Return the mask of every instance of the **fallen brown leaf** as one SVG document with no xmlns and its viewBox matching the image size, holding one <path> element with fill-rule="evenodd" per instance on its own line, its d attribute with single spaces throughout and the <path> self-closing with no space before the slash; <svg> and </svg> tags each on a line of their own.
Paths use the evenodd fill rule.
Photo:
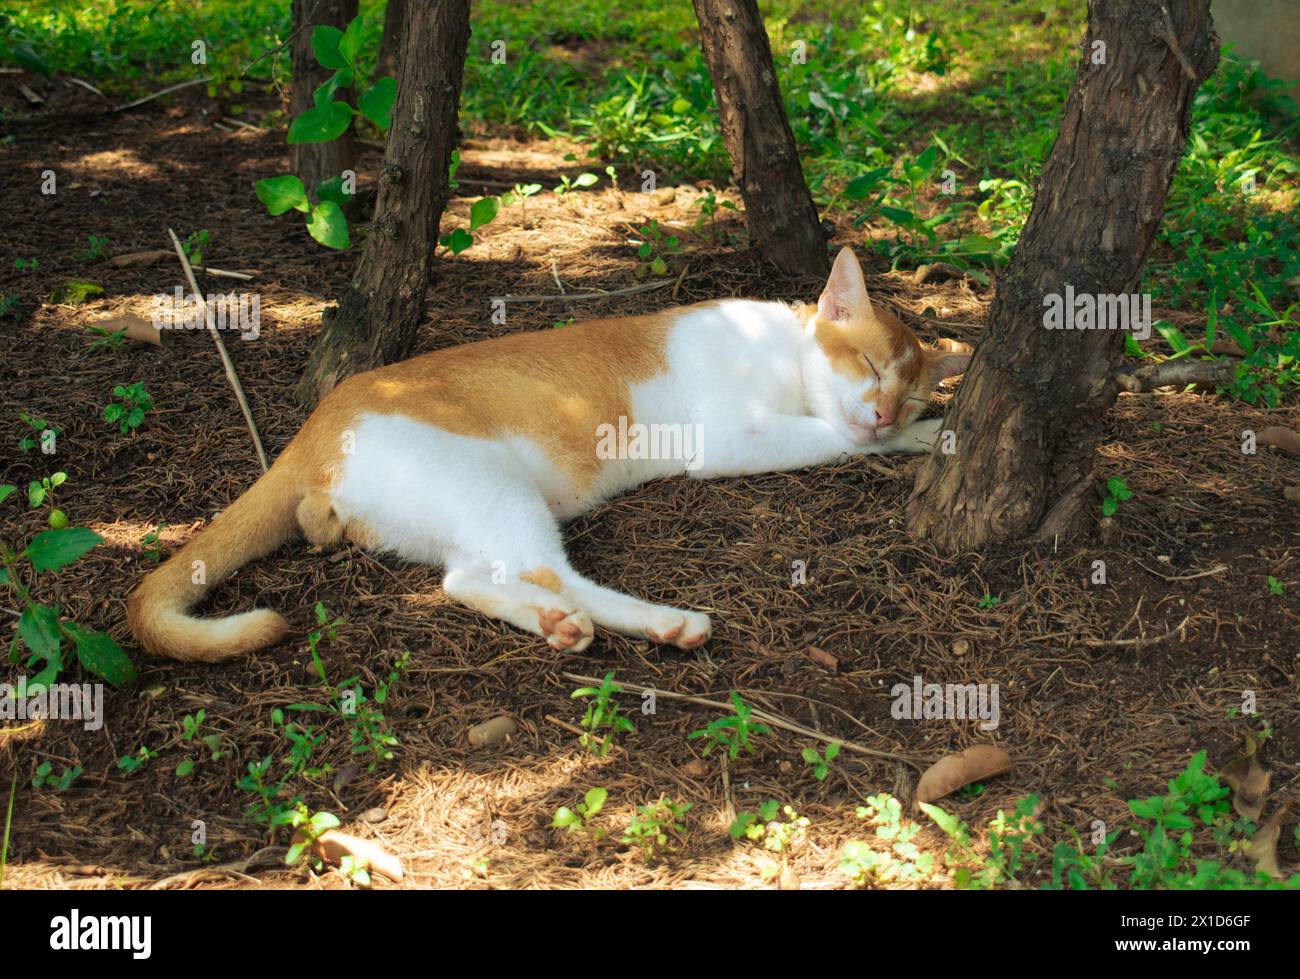
<svg viewBox="0 0 1300 979">
<path fill-rule="evenodd" d="M 808 654 L 810 659 L 816 664 L 831 672 L 837 672 L 839 668 L 839 661 L 837 657 L 817 647 L 810 647 Z"/>
<path fill-rule="evenodd" d="M 1292 454 L 1300 455 L 1300 433 L 1281 426 L 1270 426 L 1258 432 L 1256 438 L 1258 444 L 1274 446 Z"/>
<path fill-rule="evenodd" d="M 87 326 L 110 333 L 116 333 L 125 329 L 124 339 L 130 341 L 148 343 L 161 348 L 162 344 L 160 331 L 151 322 L 136 315 L 128 313 L 122 316 L 95 322 Z"/>
<path fill-rule="evenodd" d="M 115 256 L 107 260 L 107 265 L 115 267 L 126 267 L 144 265 L 167 259 L 171 259 L 175 257 L 174 251 L 160 249 L 131 253 Z"/>
<path fill-rule="evenodd" d="M 1234 791 L 1233 806 L 1238 814 L 1258 822 L 1266 801 L 1271 775 L 1259 765 L 1257 756 L 1252 750 L 1246 754 L 1232 761 L 1221 770 L 1222 777 Z"/>
<path fill-rule="evenodd" d="M 471 746 L 480 747 L 499 744 L 518 731 L 518 727 L 514 720 L 507 716 L 500 716 L 471 727 L 468 731 L 468 739 Z"/>
<path fill-rule="evenodd" d="M 352 856 L 356 863 L 395 882 L 403 880 L 404 873 L 400 860 L 381 845 L 375 842 L 346 834 L 331 828 L 320 834 L 310 849 L 330 866 L 339 866 L 344 856 Z M 302 842 L 302 834 L 295 834 L 292 843 Z"/>
<path fill-rule="evenodd" d="M 931 803 L 970 783 L 1004 773 L 1014 767 L 1014 762 L 1006 751 L 994 745 L 976 745 L 960 753 L 946 756 L 926 770 L 918 783 L 914 803 Z"/>
<path fill-rule="evenodd" d="M 1250 840 L 1243 848 L 1243 852 L 1255 862 L 1256 870 L 1275 879 L 1280 879 L 1288 876 L 1280 869 L 1277 851 L 1283 821 L 1289 809 L 1289 803 L 1282 806 L 1274 812 L 1267 822 L 1259 826 Z"/>
</svg>

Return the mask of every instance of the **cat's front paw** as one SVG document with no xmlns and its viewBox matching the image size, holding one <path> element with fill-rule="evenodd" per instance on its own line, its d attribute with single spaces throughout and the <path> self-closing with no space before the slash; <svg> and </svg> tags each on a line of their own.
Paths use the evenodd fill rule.
<svg viewBox="0 0 1300 979">
<path fill-rule="evenodd" d="M 673 610 L 662 617 L 662 621 L 656 623 L 646 631 L 647 638 L 656 643 L 671 644 L 681 649 L 693 649 L 707 641 L 711 634 L 711 623 L 709 617 L 701 613 L 677 611 Z"/>
<path fill-rule="evenodd" d="M 890 442 L 887 450 L 920 454 L 929 454 L 938 442 L 943 432 L 943 418 L 929 418 L 911 423 Z"/>
</svg>

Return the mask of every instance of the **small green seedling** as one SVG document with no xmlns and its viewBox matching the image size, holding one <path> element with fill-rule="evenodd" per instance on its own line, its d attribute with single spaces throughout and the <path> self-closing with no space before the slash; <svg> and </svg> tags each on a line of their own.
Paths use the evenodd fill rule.
<svg viewBox="0 0 1300 979">
<path fill-rule="evenodd" d="M 158 752 L 145 746 L 141 746 L 135 754 L 125 755 L 119 759 L 117 767 L 128 774 L 133 774 L 143 768 L 153 759 L 157 757 Z"/>
<path fill-rule="evenodd" d="M 1277 597 L 1283 597 L 1285 589 L 1283 583 L 1275 577 L 1270 575 L 1267 579 L 1268 589 L 1271 594 Z"/>
<path fill-rule="evenodd" d="M 829 744 L 826 748 L 824 755 L 814 747 L 805 747 L 801 753 L 803 759 L 807 764 L 812 765 L 815 778 L 819 781 L 824 781 L 829 774 L 830 764 L 837 756 L 841 747 L 839 742 Z"/>
<path fill-rule="evenodd" d="M 104 407 L 102 414 L 105 421 L 118 424 L 120 432 L 124 435 L 137 429 L 143 421 L 146 413 L 154 407 L 153 397 L 144 389 L 142 381 L 127 386 L 119 385 L 114 387 L 113 394 L 117 400 Z"/>
<path fill-rule="evenodd" d="M 895 881 L 916 882 L 929 877 L 933 870 L 933 855 L 922 852 L 914 841 L 920 832 L 920 826 L 904 818 L 900 802 L 889 794 L 881 793 L 866 800 L 867 804 L 857 809 L 857 817 L 866 820 L 875 830 L 875 844 L 857 840 L 846 843 L 839 867 L 860 887 L 870 882 L 889 883 Z"/>
<path fill-rule="evenodd" d="M 80 765 L 64 769 L 61 775 L 56 777 L 52 773 L 52 763 L 44 760 L 38 768 L 31 782 L 33 788 L 50 787 L 60 792 L 67 790 L 73 781 L 83 773 L 84 769 Z"/>
<path fill-rule="evenodd" d="M 732 690 L 729 695 L 736 712 L 731 716 L 714 719 L 705 728 L 689 733 L 688 740 L 704 737 L 705 743 L 702 754 L 707 756 L 713 748 L 724 748 L 731 760 L 737 759 L 741 750 L 751 754 L 755 752 L 750 743 L 750 735 L 772 734 L 770 727 L 760 723 L 749 723 L 753 708 L 746 706 L 736 691 Z"/>
<path fill-rule="evenodd" d="M 20 439 L 19 448 L 25 454 L 39 447 L 44 454 L 53 454 L 58 436 L 62 434 L 62 430 L 59 426 L 53 425 L 45 418 L 37 418 L 24 411 L 19 411 L 19 418 L 30 430 Z"/>
<path fill-rule="evenodd" d="M 572 692 L 571 699 L 590 697 L 595 699 L 588 702 L 586 711 L 580 723 L 584 731 L 578 740 L 588 751 L 602 757 L 606 756 L 614 746 L 619 734 L 633 732 L 635 728 L 629 719 L 623 716 L 612 695 L 623 692 L 623 688 L 613 681 L 614 672 L 610 671 L 605 676 L 600 687 L 584 687 Z M 603 729 L 609 732 L 602 738 L 596 733 Z"/>
<path fill-rule="evenodd" d="M 323 861 L 314 851 L 315 845 L 320 836 L 340 825 L 339 819 L 331 813 L 322 811 L 311 814 L 303 803 L 299 803 L 296 807 L 283 813 L 273 821 L 273 825 L 287 826 L 295 831 L 294 840 L 286 852 L 285 865 L 292 866 L 304 860 L 316 871 L 323 870 Z M 370 887 L 371 879 L 367 864 L 349 853 L 340 860 L 339 871 L 347 879 L 363 887 Z"/>
<path fill-rule="evenodd" d="M 554 188 L 554 194 L 561 195 L 583 188 L 591 186 L 597 183 L 599 178 L 595 174 L 588 172 L 583 172 L 571 180 L 565 175 L 560 175 L 560 185 Z"/>
<path fill-rule="evenodd" d="M 775 800 L 770 799 L 761 805 L 757 813 L 741 812 L 729 828 L 729 832 L 733 839 L 744 838 L 753 842 L 761 842 L 766 850 L 779 853 L 786 852 L 805 838 L 810 822 L 808 818 L 799 816 L 792 806 L 782 806 Z M 787 818 L 781 821 L 777 816 L 783 814 Z"/>
<path fill-rule="evenodd" d="M 638 229 L 642 237 L 628 242 L 637 247 L 637 256 L 643 260 L 634 273 L 640 278 L 648 274 L 658 276 L 666 275 L 669 270 L 666 258 L 680 254 L 680 239 L 676 236 L 666 235 L 660 230 L 656 219 Z"/>
<path fill-rule="evenodd" d="M 20 257 L 15 259 L 14 264 L 15 269 L 21 271 L 35 271 L 39 266 L 39 260 L 35 258 L 25 259 Z"/>
<path fill-rule="evenodd" d="M 192 266 L 203 266 L 203 253 L 210 243 L 210 233 L 206 230 L 199 230 L 188 235 L 182 247 L 185 254 Z"/>
<path fill-rule="evenodd" d="M 1107 493 L 1103 499 L 1101 509 L 1103 516 L 1109 517 L 1115 515 L 1120 502 L 1126 501 L 1134 495 L 1122 478 L 1112 477 L 1107 480 Z"/>
<path fill-rule="evenodd" d="M 41 604 L 32 597 L 41 573 L 58 572 L 103 541 L 100 536 L 87 528 L 63 526 L 39 533 L 20 551 L 0 540 L 0 587 L 8 590 L 22 609 L 9 650 L 9 662 L 18 663 L 20 659 L 20 643 L 30 654 L 25 661 L 27 669 L 43 664 L 27 685 L 29 690 L 47 687 L 56 680 L 75 646 L 77 661 L 89 671 L 115 684 L 127 684 L 134 681 L 136 674 L 131 660 L 107 633 L 89 629 L 61 616 L 59 606 Z M 2 484 L 0 488 L 0 504 L 18 489 L 13 484 Z M 63 516 L 51 514 L 51 520 L 57 522 Z"/>
<path fill-rule="evenodd" d="M 163 546 L 160 539 L 161 532 L 168 525 L 164 522 L 146 534 L 143 539 L 142 544 L 144 554 L 154 562 L 160 561 L 163 554 Z"/>
<path fill-rule="evenodd" d="M 101 350 L 118 351 L 123 345 L 129 327 L 124 327 L 116 331 L 112 331 L 96 326 L 87 327 L 96 337 L 89 345 L 90 350 Z"/>
<path fill-rule="evenodd" d="M 601 811 L 608 797 L 608 789 L 601 787 L 593 787 L 585 793 L 583 801 L 579 802 L 572 808 L 563 806 L 556 810 L 550 827 L 570 833 L 580 831 L 586 833 L 593 841 L 601 838 L 605 833 L 605 829 L 591 824 L 592 819 Z"/>
<path fill-rule="evenodd" d="M 1000 596 L 994 596 L 986 591 L 977 606 L 982 609 L 990 609 L 1001 601 Z"/>
<path fill-rule="evenodd" d="M 91 234 L 87 238 L 88 247 L 83 257 L 85 261 L 96 261 L 104 256 L 109 240 L 107 236 L 99 236 Z"/>
<path fill-rule="evenodd" d="M 693 807 L 691 803 L 678 804 L 674 801 L 661 796 L 654 804 L 636 807 L 636 813 L 624 833 L 622 842 L 639 846 L 646 864 L 655 858 L 676 850 L 684 839 L 686 828 L 683 818 L 686 812 Z"/>
<path fill-rule="evenodd" d="M 38 481 L 34 480 L 29 483 L 28 490 L 29 505 L 31 509 L 38 509 L 44 504 L 48 502 L 52 504 L 54 491 L 67 480 L 67 474 L 63 472 L 57 472 L 48 477 L 43 477 Z M 62 510 L 52 506 L 48 519 L 50 526 L 54 529 L 61 529 L 68 526 L 68 519 Z"/>
</svg>

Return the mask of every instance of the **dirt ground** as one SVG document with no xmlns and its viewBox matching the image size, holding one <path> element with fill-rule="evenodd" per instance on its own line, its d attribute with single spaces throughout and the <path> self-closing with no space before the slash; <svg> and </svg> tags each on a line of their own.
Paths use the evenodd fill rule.
<svg viewBox="0 0 1300 979">
<path fill-rule="evenodd" d="M 807 889 L 848 886 L 836 867 L 845 841 L 870 836 L 853 809 L 881 790 L 909 800 L 919 769 L 947 753 L 992 740 L 1012 753 L 1016 769 L 944 804 L 975 827 L 1032 792 L 1045 798 L 1046 847 L 1097 820 L 1124 825 L 1127 799 L 1154 794 L 1202 748 L 1220 765 L 1237 754 L 1248 723 L 1233 712 L 1251 690 L 1273 733 L 1265 749 L 1275 799 L 1298 794 L 1297 596 L 1300 592 L 1300 527 L 1281 489 L 1300 482 L 1300 465 L 1271 449 L 1242 455 L 1241 430 L 1300 423 L 1294 405 L 1269 413 L 1205 394 L 1123 395 L 1112 415 L 1098 475 L 1122 475 L 1136 494 L 1120 511 L 1116 540 L 943 556 L 906 534 L 902 517 L 916 460 L 886 456 L 798 473 L 709 482 L 662 480 L 607 504 L 566 528 L 574 565 L 597 580 L 646 599 L 708 611 L 715 638 L 699 653 L 664 649 L 602 632 L 587 652 L 572 656 L 445 600 L 438 571 L 357 551 L 289 545 L 214 590 L 211 614 L 268 606 L 288 615 L 297 637 L 253 659 L 212 667 L 159 661 L 134 650 L 124 626 L 124 597 L 151 564 L 142 538 L 160 522 L 168 549 L 185 542 L 258 476 L 257 460 L 209 336 L 201 331 L 167 335 L 165 349 L 90 350 L 86 324 L 127 311 L 149 316 L 150 296 L 183 283 L 176 260 L 120 268 L 82 258 L 87 235 L 108 235 L 110 256 L 169 247 L 166 231 L 209 230 L 212 266 L 251 272 L 263 319 L 257 341 L 226 340 L 269 453 L 279 452 L 305 418 L 291 398 L 325 305 L 343 290 L 356 257 L 316 246 L 294 214 L 269 219 L 251 191 L 255 179 L 288 171 L 281 133 L 215 125 L 199 100 L 179 96 L 132 115 L 23 133 L 1 149 L 0 292 L 23 296 L 26 320 L 0 319 L 0 482 L 20 484 L 63 469 L 60 507 L 106 542 L 42 586 L 73 620 L 108 631 L 137 658 L 139 684 L 106 692 L 106 726 L 8 722 L 0 731 L 0 778 L 18 777 L 7 882 L 18 887 L 343 887 L 343 879 L 279 867 L 262 828 L 243 815 L 252 798 L 235 786 L 248 762 L 285 749 L 270 711 L 315 696 L 306 641 L 316 601 L 347 622 L 321 651 L 332 678 L 358 674 L 369 691 L 402 649 L 412 654 L 386 705 L 398 757 L 372 773 L 351 767 L 347 734 L 338 728 L 313 761 L 334 767 L 307 800 L 402 857 L 405 887 L 774 887 L 772 855 L 727 835 L 731 814 L 775 797 L 812 821 L 788 866 Z M 585 316 L 629 314 L 722 295 L 815 300 L 818 283 L 776 280 L 743 246 L 743 226 L 731 211 L 719 220 L 720 240 L 691 232 L 702 188 L 682 184 L 670 204 L 625 188 L 549 194 L 559 174 L 591 169 L 565 160 L 563 143 L 469 138 L 446 230 L 466 221 L 472 199 L 530 179 L 549 190 L 503 212 L 467 253 L 437 260 L 420 345 L 426 350 Z M 749 704 L 901 760 L 844 752 L 822 783 L 799 756 L 814 741 L 780 731 L 725 768 L 686 737 L 719 712 L 662 696 L 649 716 L 632 693 L 621 698 L 638 728 L 605 760 L 587 756 L 571 729 L 583 714 L 569 674 L 597 677 L 612 669 L 619 680 L 721 701 L 735 688 Z M 596 784 L 610 788 L 604 821 L 613 829 L 662 794 L 693 803 L 686 846 L 649 867 L 613 833 L 594 843 L 549 829 L 552 814 Z M 870 258 L 872 294 L 930 340 L 944 335 L 977 342 L 993 291 L 965 280 L 916 284 Z M 994 733 L 971 721 L 894 720 L 889 688 L 918 674 L 927 682 L 999 684 L 1001 721 Z M 641 283 L 629 234 L 651 217 L 683 234 L 685 258 L 661 288 L 591 301 L 509 303 L 506 325 L 491 324 L 490 297 L 624 289 Z M 181 717 L 200 709 L 231 756 L 179 779 Z M 158 404 L 135 436 L 123 436 L 99 417 L 114 385 L 142 381 Z M 21 409 L 63 426 L 56 456 L 19 453 Z M 518 721 L 520 734 L 498 748 L 470 748 L 467 727 L 504 713 Z M 4 505 L 4 539 L 27 539 L 43 527 L 16 494 Z M 43 760 L 85 770 L 66 792 L 30 787 Z M 106 294 L 77 307 L 48 300 L 68 278 L 98 282 Z M 146 744 L 159 754 L 144 770 L 126 775 L 116 761 Z M 204 822 L 215 865 L 191 856 L 192 821 Z M 926 821 L 921 846 L 939 853 L 944 837 Z M 44 169 L 59 175 L 56 196 L 38 192 Z M 1107 585 L 1089 584 L 1094 560 L 1106 561 Z M 1287 825 L 1282 863 L 1300 861 Z M 40 258 L 34 273 L 14 270 L 17 256 Z M 1283 597 L 1269 594 L 1267 575 L 1289 584 Z M 806 562 L 806 583 L 791 584 L 794 561 Z M 843 219 L 836 242 L 861 243 Z M 230 280 L 204 279 L 206 291 L 228 291 Z M 1197 317 L 1157 309 L 1177 324 Z"/>
</svg>

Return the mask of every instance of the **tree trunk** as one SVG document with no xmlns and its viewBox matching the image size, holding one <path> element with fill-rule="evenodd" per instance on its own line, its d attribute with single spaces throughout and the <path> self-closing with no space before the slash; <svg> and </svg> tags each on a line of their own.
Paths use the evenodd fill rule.
<svg viewBox="0 0 1300 979">
<path fill-rule="evenodd" d="M 312 52 L 311 37 L 314 26 L 325 25 L 344 30 L 358 12 L 358 0 L 292 0 L 293 27 L 296 32 L 292 49 L 292 80 L 290 108 L 291 120 L 314 105 L 313 92 L 334 74 L 334 70 L 321 67 Z M 350 127 L 341 137 L 326 143 L 307 143 L 290 146 L 291 169 L 303 182 L 313 201 L 318 184 L 352 168 L 355 160 L 352 131 Z M 354 101 L 341 91 L 336 97 L 339 101 Z"/>
<path fill-rule="evenodd" d="M 378 62 L 378 75 L 397 78 L 402 40 L 402 32 L 405 16 L 406 0 L 388 0 L 386 7 L 384 28 Z"/>
<path fill-rule="evenodd" d="M 948 552 L 1035 535 L 1044 540 L 1066 537 L 1082 528 L 1086 501 L 1094 501 L 1094 456 L 1118 388 L 1113 376 L 1123 356 L 1124 331 L 1045 329 L 1048 296 L 1065 296 L 1067 285 L 1078 295 L 1130 294 L 1135 290 L 1188 136 L 1193 95 L 1218 62 L 1218 47 L 1206 0 L 1175 3 L 1091 0 L 1083 56 L 1054 147 L 1038 181 L 1036 199 L 1013 258 L 999 282 L 984 335 L 960 389 L 949 407 L 944 428 L 955 433 L 955 453 L 943 454 L 943 439 L 919 470 L 908 506 L 909 528 Z M 1104 41 L 1104 65 L 1093 62 Z"/>
<path fill-rule="evenodd" d="M 815 206 L 806 185 L 778 85 L 767 35 L 755 0 L 694 0 L 704 53 L 710 69 L 719 110 L 720 125 L 731 160 L 734 178 L 742 193 L 750 236 L 764 258 L 783 271 L 825 277 L 829 268 L 826 243 Z"/>
<path fill-rule="evenodd" d="M 469 33 L 469 0 L 428 0 L 407 5 L 398 88 L 374 217 L 354 278 L 337 305 L 325 311 L 324 326 L 298 387 L 299 399 L 310 406 L 346 376 L 404 358 L 410 353 L 425 312 L 425 294 L 440 221 L 448 196 L 448 172 Z"/>
</svg>

